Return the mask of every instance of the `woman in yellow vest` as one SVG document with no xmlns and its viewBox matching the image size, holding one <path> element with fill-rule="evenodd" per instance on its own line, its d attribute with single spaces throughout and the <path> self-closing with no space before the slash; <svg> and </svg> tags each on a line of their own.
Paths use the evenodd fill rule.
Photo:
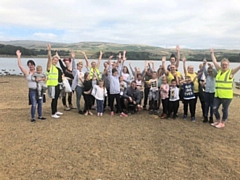
<svg viewBox="0 0 240 180">
<path fill-rule="evenodd" d="M 48 51 L 48 55 L 47 70 L 47 74 L 48 78 L 47 81 L 48 91 L 50 98 L 52 98 L 51 106 L 52 114 L 52 118 L 59 118 L 63 113 L 57 111 L 58 97 L 59 99 L 60 91 L 60 87 L 59 83 L 62 83 L 62 77 L 63 73 L 62 73 L 61 69 L 56 66 L 59 60 L 59 57 L 56 55 L 52 57 L 51 52 L 51 47 L 50 43 L 47 47 Z"/>
<path fill-rule="evenodd" d="M 219 66 L 214 54 L 214 50 L 213 48 L 210 50 L 211 54 L 212 60 L 217 71 L 216 81 L 215 88 L 215 94 L 213 108 L 213 112 L 216 118 L 216 122 L 211 124 L 217 128 L 223 128 L 228 118 L 228 109 L 233 97 L 233 78 L 234 74 L 238 72 L 240 70 L 240 66 L 237 67 L 233 69 L 229 69 L 229 60 L 225 58 L 221 60 L 221 65 Z M 222 106 L 222 110 L 223 114 L 221 118 L 218 110 L 220 106 L 221 104 Z"/>
</svg>

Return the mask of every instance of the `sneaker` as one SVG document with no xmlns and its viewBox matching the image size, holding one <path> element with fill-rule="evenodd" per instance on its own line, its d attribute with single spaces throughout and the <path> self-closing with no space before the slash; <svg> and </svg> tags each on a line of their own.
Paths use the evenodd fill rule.
<svg viewBox="0 0 240 180">
<path fill-rule="evenodd" d="M 89 111 L 88 113 L 89 115 L 93 115 L 93 113 Z"/>
<path fill-rule="evenodd" d="M 85 113 L 81 110 L 79 110 L 78 112 L 79 114 L 83 114 Z"/>
<path fill-rule="evenodd" d="M 112 110 L 110 114 L 112 116 L 114 116 L 114 112 Z"/>
<path fill-rule="evenodd" d="M 71 109 L 76 109 L 75 106 L 74 108 L 72 104 L 70 104 L 69 107 Z"/>
<path fill-rule="evenodd" d="M 39 120 L 46 120 L 46 118 L 44 117 L 38 117 Z"/>
<path fill-rule="evenodd" d="M 59 112 L 54 113 L 57 115 L 63 115 L 63 113 Z"/>
<path fill-rule="evenodd" d="M 31 119 L 31 122 L 35 123 L 37 121 L 35 119 Z"/>
<path fill-rule="evenodd" d="M 218 120 L 217 122 L 211 123 L 211 126 L 217 126 L 219 124 Z"/>
<path fill-rule="evenodd" d="M 103 116 L 103 113 L 100 113 L 100 116 Z"/>
<path fill-rule="evenodd" d="M 122 112 L 120 115 L 120 117 L 128 117 L 128 115 Z"/>
<path fill-rule="evenodd" d="M 226 126 L 225 125 L 224 123 L 217 123 L 219 124 L 214 127 L 218 128 L 222 128 Z"/>
<path fill-rule="evenodd" d="M 187 119 L 187 115 L 184 115 L 183 118 L 185 121 Z"/>
<path fill-rule="evenodd" d="M 159 111 L 158 110 L 154 110 L 153 113 L 154 115 L 158 115 L 159 113 Z"/>
<path fill-rule="evenodd" d="M 100 116 L 100 113 L 98 111 L 97 116 Z"/>
<path fill-rule="evenodd" d="M 56 114 L 55 114 L 50 117 L 55 118 L 57 119 L 61 117 Z"/>
<path fill-rule="evenodd" d="M 191 120 L 193 122 L 195 122 L 195 117 L 192 117 Z"/>
<path fill-rule="evenodd" d="M 42 97 L 39 97 L 39 99 L 42 99 Z"/>
</svg>

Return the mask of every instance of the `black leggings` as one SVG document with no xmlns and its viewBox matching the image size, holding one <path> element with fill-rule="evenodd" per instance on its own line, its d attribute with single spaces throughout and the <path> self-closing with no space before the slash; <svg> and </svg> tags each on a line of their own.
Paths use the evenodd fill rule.
<svg viewBox="0 0 240 180">
<path fill-rule="evenodd" d="M 162 100 L 163 114 L 167 114 L 168 110 L 168 104 L 169 100 L 167 97 L 166 99 L 162 99 Z"/>
<path fill-rule="evenodd" d="M 177 101 L 169 101 L 168 104 L 168 108 L 169 106 L 168 111 L 168 115 L 169 117 L 172 113 L 173 111 L 173 115 L 176 116 L 179 108 L 179 100 L 175 100 Z"/>
<path fill-rule="evenodd" d="M 117 107 L 118 112 L 120 112 L 121 114 L 122 110 L 120 100 L 120 94 L 110 94 L 109 97 L 111 111 L 113 111 L 114 98 L 115 99 L 116 97 Z"/>
<path fill-rule="evenodd" d="M 58 84 L 56 87 L 55 85 L 55 95 L 54 99 L 52 99 L 51 105 L 52 115 L 53 115 L 57 112 L 57 108 L 58 100 L 60 93 L 60 88 Z"/>
<path fill-rule="evenodd" d="M 83 94 L 85 103 L 85 110 L 87 111 L 91 110 L 92 103 L 93 99 L 93 96 L 90 94 Z"/>
<path fill-rule="evenodd" d="M 65 96 L 62 97 L 62 102 L 64 106 L 68 105 L 66 103 L 66 97 L 68 94 L 68 104 L 71 105 L 72 105 L 72 93 L 70 92 L 71 93 L 66 93 Z"/>
<path fill-rule="evenodd" d="M 150 89 L 149 87 L 145 87 L 144 90 L 144 106 L 146 106 L 147 105 L 148 97 Z"/>
</svg>

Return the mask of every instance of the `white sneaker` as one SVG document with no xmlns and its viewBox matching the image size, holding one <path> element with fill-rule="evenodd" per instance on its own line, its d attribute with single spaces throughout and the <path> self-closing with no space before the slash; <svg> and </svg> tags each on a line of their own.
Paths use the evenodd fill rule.
<svg viewBox="0 0 240 180">
<path fill-rule="evenodd" d="M 56 114 L 55 114 L 50 117 L 55 118 L 56 118 L 56 119 L 61 117 Z"/>
<path fill-rule="evenodd" d="M 63 113 L 59 112 L 54 113 L 57 115 L 63 115 Z"/>
</svg>

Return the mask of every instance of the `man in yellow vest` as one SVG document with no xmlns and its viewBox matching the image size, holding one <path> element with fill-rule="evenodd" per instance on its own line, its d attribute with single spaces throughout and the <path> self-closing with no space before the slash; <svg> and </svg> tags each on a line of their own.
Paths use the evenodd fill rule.
<svg viewBox="0 0 240 180">
<path fill-rule="evenodd" d="M 214 50 L 212 47 L 211 51 L 210 49 L 211 53 L 212 60 L 216 69 L 218 72 L 216 77 L 215 92 L 215 96 L 214 100 L 213 111 L 217 121 L 216 122 L 211 124 L 211 125 L 216 127 L 217 128 L 221 128 L 225 127 L 225 122 L 227 121 L 228 115 L 228 109 L 233 97 L 233 78 L 234 74 L 238 72 L 240 70 L 240 66 L 237 67 L 233 69 L 229 69 L 229 60 L 225 58 L 221 60 L 221 66 L 218 64 L 214 54 Z M 221 119 L 218 110 L 221 104 L 222 105 L 223 113 L 222 117 Z"/>
<path fill-rule="evenodd" d="M 56 55 L 52 57 L 51 52 L 51 46 L 49 43 L 47 47 L 48 51 L 48 55 L 47 70 L 47 77 L 48 75 L 47 81 L 48 91 L 50 98 L 52 98 L 51 106 L 52 114 L 52 118 L 59 118 L 63 113 L 57 111 L 58 97 L 59 99 L 60 91 L 60 87 L 59 83 L 62 83 L 62 73 L 61 69 L 56 66 L 60 58 L 57 53 Z"/>
</svg>

